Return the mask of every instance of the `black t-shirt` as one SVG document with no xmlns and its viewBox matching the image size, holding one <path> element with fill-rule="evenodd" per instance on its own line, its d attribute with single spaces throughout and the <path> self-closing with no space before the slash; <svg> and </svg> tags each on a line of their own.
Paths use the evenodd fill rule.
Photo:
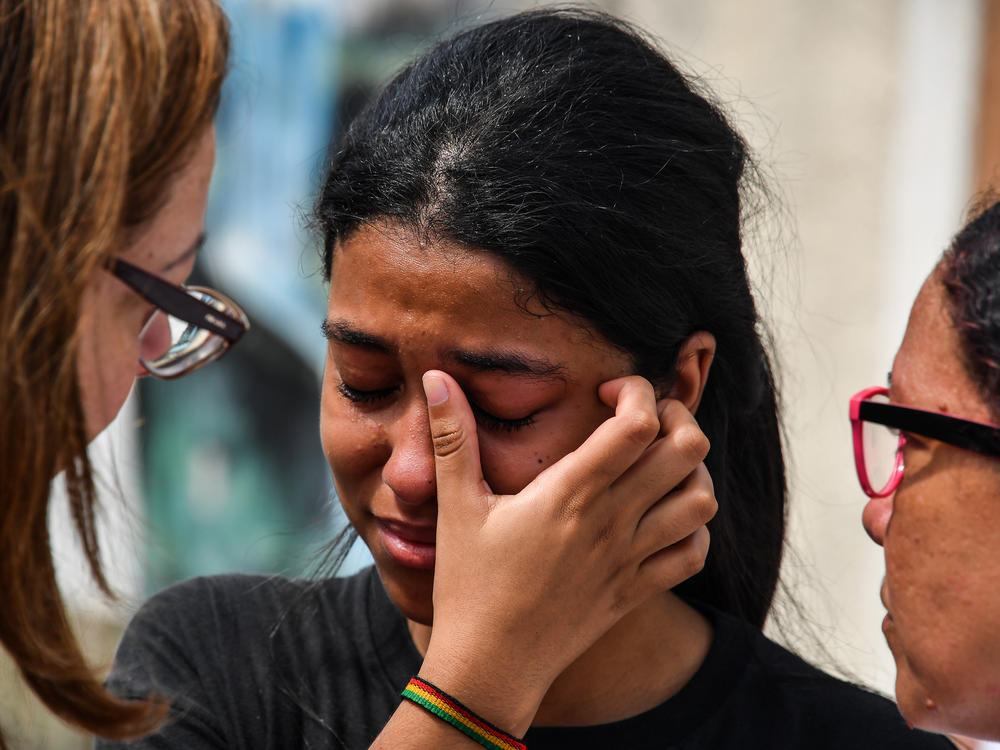
<svg viewBox="0 0 1000 750">
<path fill-rule="evenodd" d="M 128 744 L 97 740 L 98 749 L 127 747 L 199 750 L 210 748 L 367 748 L 400 702 L 399 693 L 422 663 L 401 614 L 393 606 L 372 567 L 350 578 L 309 582 L 246 576 L 200 578 L 174 586 L 151 599 L 128 627 L 108 684 L 120 696 L 141 697 L 153 692 L 173 698 L 173 719 L 159 734 Z M 907 728 L 892 702 L 822 673 L 740 621 L 712 610 L 703 610 L 714 626 L 714 640 L 703 666 L 678 694 L 654 709 L 623 721 L 591 727 L 534 727 L 524 739 L 530 750 L 647 748 L 661 750 L 838 749 L 953 748 L 944 738 Z"/>
</svg>

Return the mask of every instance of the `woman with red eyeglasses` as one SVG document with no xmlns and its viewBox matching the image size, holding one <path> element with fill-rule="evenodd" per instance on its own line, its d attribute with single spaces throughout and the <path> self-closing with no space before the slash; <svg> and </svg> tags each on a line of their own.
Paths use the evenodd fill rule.
<svg viewBox="0 0 1000 750">
<path fill-rule="evenodd" d="M 887 571 L 880 593 L 887 612 L 882 628 L 897 665 L 896 694 L 901 712 L 914 726 L 1000 740 L 1000 315 L 1000 202 L 993 203 L 973 217 L 957 236 L 919 292 L 890 375 L 888 388 L 867 388 L 852 398 L 850 406 L 857 472 L 862 488 L 871 497 L 863 513 L 863 524 L 874 541 L 884 547 Z"/>
</svg>

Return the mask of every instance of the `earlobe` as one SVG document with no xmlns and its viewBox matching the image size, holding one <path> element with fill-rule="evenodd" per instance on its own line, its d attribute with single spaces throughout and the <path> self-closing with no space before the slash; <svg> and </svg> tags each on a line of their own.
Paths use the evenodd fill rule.
<svg viewBox="0 0 1000 750">
<path fill-rule="evenodd" d="M 682 401 L 692 414 L 696 413 L 702 397 L 716 349 L 716 340 L 713 334 L 706 331 L 697 331 L 689 336 L 682 344 L 677 359 L 675 379 L 666 397 Z"/>
</svg>

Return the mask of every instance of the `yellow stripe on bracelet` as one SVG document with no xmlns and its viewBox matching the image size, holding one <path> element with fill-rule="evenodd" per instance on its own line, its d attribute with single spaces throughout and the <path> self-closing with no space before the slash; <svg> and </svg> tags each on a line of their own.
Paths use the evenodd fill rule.
<svg viewBox="0 0 1000 750">
<path fill-rule="evenodd" d="M 526 746 L 520 741 L 478 716 L 456 699 L 445 693 L 430 683 L 418 677 L 413 677 L 403 690 L 401 696 L 451 724 L 457 729 L 490 750 L 526 750 Z"/>
</svg>

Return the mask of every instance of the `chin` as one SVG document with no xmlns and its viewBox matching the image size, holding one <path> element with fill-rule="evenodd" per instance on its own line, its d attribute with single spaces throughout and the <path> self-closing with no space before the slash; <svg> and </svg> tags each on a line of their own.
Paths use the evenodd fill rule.
<svg viewBox="0 0 1000 750">
<path fill-rule="evenodd" d="M 967 681 L 956 690 L 953 683 L 948 687 L 937 685 L 931 687 L 916 679 L 906 664 L 897 657 L 897 676 L 895 688 L 897 703 L 901 714 L 911 726 L 932 732 L 957 734 L 971 738 L 1000 740 L 1000 695 L 989 690 L 977 691 L 973 687 L 976 682 L 974 675 L 969 675 Z"/>
<path fill-rule="evenodd" d="M 433 572 L 402 568 L 398 566 L 385 566 L 379 562 L 377 569 L 389 597 L 395 606 L 407 619 L 426 626 L 431 626 L 433 617 Z"/>
</svg>

